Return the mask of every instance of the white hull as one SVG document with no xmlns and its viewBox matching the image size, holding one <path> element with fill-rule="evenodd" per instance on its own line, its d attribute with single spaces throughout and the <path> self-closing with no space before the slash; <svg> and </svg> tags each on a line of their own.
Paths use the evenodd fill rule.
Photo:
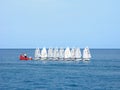
<svg viewBox="0 0 120 90">
<path fill-rule="evenodd" d="M 89 58 L 83 58 L 84 61 L 89 61 L 91 59 Z"/>
<path fill-rule="evenodd" d="M 47 58 L 43 57 L 45 58 L 41 58 L 40 60 L 47 60 Z"/>
<path fill-rule="evenodd" d="M 34 58 L 34 60 L 40 60 L 42 58 Z"/>
<path fill-rule="evenodd" d="M 83 59 L 79 58 L 74 59 L 77 61 L 81 61 Z"/>
</svg>

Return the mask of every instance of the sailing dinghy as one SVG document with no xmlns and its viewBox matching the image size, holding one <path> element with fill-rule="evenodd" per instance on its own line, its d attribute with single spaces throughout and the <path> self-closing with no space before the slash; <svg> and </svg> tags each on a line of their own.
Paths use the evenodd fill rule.
<svg viewBox="0 0 120 90">
<path fill-rule="evenodd" d="M 52 59 L 53 57 L 53 50 L 54 49 L 50 48 L 48 50 L 48 59 Z"/>
<path fill-rule="evenodd" d="M 40 49 L 38 48 L 36 48 L 34 57 L 36 57 L 33 59 L 38 60 L 41 58 L 40 52 Z"/>
<path fill-rule="evenodd" d="M 90 60 L 91 59 L 91 55 L 90 51 L 88 47 L 86 47 L 85 49 L 84 47 L 83 54 L 83 60 Z"/>
<path fill-rule="evenodd" d="M 71 55 L 70 48 L 68 46 L 65 50 L 64 57 L 66 60 L 70 60 L 71 59 Z"/>
<path fill-rule="evenodd" d="M 82 56 L 80 48 L 76 48 L 75 51 L 75 59 L 78 60 L 83 60 L 81 58 Z"/>
<path fill-rule="evenodd" d="M 41 52 L 41 60 L 43 60 L 47 59 L 47 52 L 46 48 L 43 48 Z"/>
</svg>

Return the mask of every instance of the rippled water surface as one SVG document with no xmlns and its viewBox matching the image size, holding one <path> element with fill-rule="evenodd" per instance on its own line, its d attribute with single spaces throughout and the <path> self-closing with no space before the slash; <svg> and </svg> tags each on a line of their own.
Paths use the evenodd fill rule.
<svg viewBox="0 0 120 90">
<path fill-rule="evenodd" d="M 91 61 L 87 62 L 81 61 L 35 61 L 34 60 L 30 61 L 20 61 L 19 59 L 19 55 L 24 52 L 33 57 L 34 55 L 34 50 L 32 49 L 0 49 L 0 90 L 120 90 L 120 50 L 118 49 L 92 49 L 91 51 L 92 57 Z"/>
</svg>

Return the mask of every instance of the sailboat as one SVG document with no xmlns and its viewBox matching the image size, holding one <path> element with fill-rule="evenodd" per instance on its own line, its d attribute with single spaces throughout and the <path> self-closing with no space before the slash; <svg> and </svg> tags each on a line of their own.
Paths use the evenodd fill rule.
<svg viewBox="0 0 120 90">
<path fill-rule="evenodd" d="M 40 59 L 41 55 L 40 54 L 40 49 L 38 48 L 36 48 L 34 57 L 36 57 L 33 59 L 37 60 Z"/>
<path fill-rule="evenodd" d="M 59 53 L 59 59 L 64 59 L 64 49 L 62 48 L 60 48 Z"/>
<path fill-rule="evenodd" d="M 58 60 L 59 56 L 59 53 L 58 48 L 54 48 L 53 54 L 53 58 L 54 60 Z"/>
<path fill-rule="evenodd" d="M 91 56 L 91 55 L 90 51 L 88 47 L 86 47 L 85 49 L 84 47 L 83 54 L 83 60 L 90 60 Z"/>
<path fill-rule="evenodd" d="M 48 50 L 48 58 L 51 59 L 53 58 L 53 50 L 54 49 L 50 48 Z"/>
<path fill-rule="evenodd" d="M 65 50 L 64 57 L 66 60 L 70 60 L 71 59 L 71 55 L 70 48 L 68 46 Z"/>
<path fill-rule="evenodd" d="M 47 52 L 46 48 L 43 48 L 41 52 L 41 58 L 42 60 L 47 59 Z"/>
<path fill-rule="evenodd" d="M 81 60 L 81 56 L 82 56 L 80 48 L 76 48 L 75 53 L 75 59 L 77 60 Z"/>
<path fill-rule="evenodd" d="M 73 59 L 74 61 L 75 57 L 75 48 L 72 48 L 71 51 L 71 59 Z"/>
</svg>

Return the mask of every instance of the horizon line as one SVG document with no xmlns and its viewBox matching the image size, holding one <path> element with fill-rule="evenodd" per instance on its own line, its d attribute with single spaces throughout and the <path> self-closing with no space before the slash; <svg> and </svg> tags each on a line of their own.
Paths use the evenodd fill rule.
<svg viewBox="0 0 120 90">
<path fill-rule="evenodd" d="M 34 49 L 38 48 L 42 49 L 43 47 L 38 47 L 34 48 L 36 47 L 28 48 L 24 48 L 18 47 L 20 48 L 0 48 L 1 49 Z M 116 47 L 112 48 L 90 48 L 89 46 L 89 49 L 120 49 L 120 48 L 114 48 Z M 62 48 L 60 47 L 44 47 L 47 48 L 47 49 L 50 48 Z M 83 48 L 78 47 L 79 48 L 82 49 L 86 48 L 84 47 L 85 48 L 81 47 Z M 67 47 L 61 47 L 63 48 L 67 48 Z M 74 48 L 70 46 L 69 48 Z M 74 47 L 75 48 L 78 48 L 76 47 Z"/>
</svg>

